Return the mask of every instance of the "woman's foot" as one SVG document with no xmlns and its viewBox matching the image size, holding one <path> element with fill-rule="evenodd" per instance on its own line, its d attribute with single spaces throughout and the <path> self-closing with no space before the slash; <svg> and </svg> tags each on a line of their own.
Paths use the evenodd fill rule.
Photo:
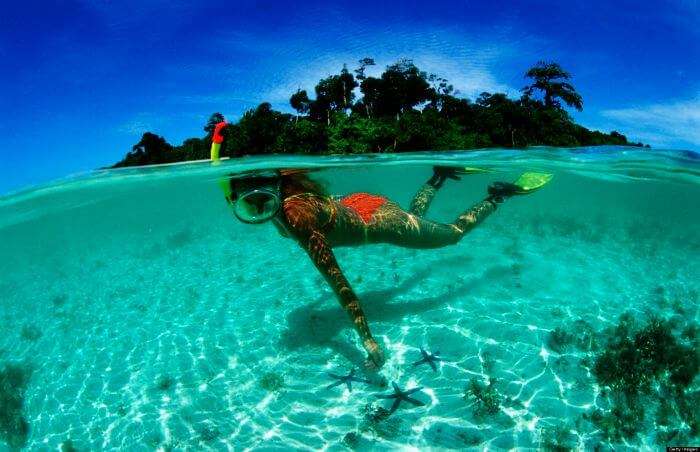
<svg viewBox="0 0 700 452">
<path fill-rule="evenodd" d="M 504 201 L 505 199 L 518 193 L 519 187 L 513 183 L 503 182 L 495 182 L 488 186 L 487 190 L 489 195 L 489 199 L 495 202 L 500 203 Z"/>
</svg>

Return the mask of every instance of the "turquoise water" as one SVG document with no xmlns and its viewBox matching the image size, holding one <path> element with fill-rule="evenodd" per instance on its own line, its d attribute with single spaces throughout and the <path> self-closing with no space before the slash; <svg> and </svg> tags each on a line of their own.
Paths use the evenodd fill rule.
<svg viewBox="0 0 700 452">
<path fill-rule="evenodd" d="M 700 166 L 694 154 L 604 148 L 568 150 L 536 149 L 525 152 L 498 151 L 347 158 L 297 158 L 257 159 L 99 172 L 0 198 L 0 315 L 3 327 L 0 349 L 0 415 L 0 448 L 101 450 L 354 449 L 416 449 L 609 448 L 634 450 L 668 444 L 699 444 L 692 405 L 699 400 L 700 377 L 669 396 L 668 371 L 661 371 L 638 396 L 632 430 L 612 421 L 623 390 L 607 388 L 593 370 L 621 319 L 637 331 L 658 316 L 691 363 L 699 348 L 692 327 L 699 320 Z M 538 193 L 510 200 L 456 246 L 433 250 L 414 250 L 381 245 L 337 249 L 335 254 L 363 304 L 372 332 L 386 350 L 387 362 L 378 374 L 366 374 L 372 383 L 326 389 L 332 373 L 364 372 L 360 343 L 330 290 L 296 243 L 279 236 L 272 225 L 247 226 L 231 215 L 215 181 L 223 174 L 257 168 L 284 167 L 315 168 L 314 176 L 336 194 L 364 191 L 383 194 L 405 206 L 436 164 L 479 166 L 493 171 L 447 182 L 426 216 L 445 223 L 483 196 L 490 181 L 511 180 L 526 169 L 553 172 L 554 180 Z M 424 387 L 414 395 L 425 407 L 404 404 L 390 417 L 385 414 L 392 402 L 375 396 L 389 393 L 391 381 L 403 388 Z M 442 353 L 437 370 L 411 364 L 420 358 L 420 347 Z"/>
</svg>

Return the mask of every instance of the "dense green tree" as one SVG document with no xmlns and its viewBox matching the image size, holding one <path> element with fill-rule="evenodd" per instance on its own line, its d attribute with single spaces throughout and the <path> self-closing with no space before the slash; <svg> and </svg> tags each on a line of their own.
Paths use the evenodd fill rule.
<svg viewBox="0 0 700 452">
<path fill-rule="evenodd" d="M 311 102 L 308 97 L 306 90 L 299 90 L 290 97 L 290 103 L 291 107 L 297 111 L 299 115 L 304 115 L 308 113 L 310 109 Z"/>
<path fill-rule="evenodd" d="M 582 99 L 569 82 L 571 76 L 555 63 L 540 62 L 525 73 L 534 83 L 524 88 L 520 99 L 512 99 L 503 93 L 483 93 L 473 102 L 460 96 L 445 78 L 423 72 L 408 59 L 386 67 L 378 78 L 365 75 L 365 68 L 375 63 L 371 58 L 363 58 L 353 75 L 344 65 L 340 73 L 321 79 L 314 89 L 316 99 L 310 99 L 306 91 L 300 89 L 290 97 L 290 105 L 297 112 L 296 116 L 274 110 L 268 102 L 244 113 L 238 122 L 229 125 L 224 129 L 225 141 L 220 155 L 233 157 L 249 154 L 293 153 L 304 154 L 392 152 L 499 147 L 521 148 L 532 145 L 569 146 L 614 144 L 630 145 L 625 136 L 617 132 L 608 134 L 589 130 L 573 122 L 570 116 L 561 106 L 561 102 L 578 109 L 582 108 Z M 173 147 L 160 136 L 147 132 L 117 166 L 147 165 L 208 158 L 214 125 L 224 119 L 220 113 L 213 113 L 204 127 L 206 137 L 186 139 L 180 146 Z M 362 98 L 354 99 L 358 81 Z M 541 93 L 541 100 L 535 98 L 534 93 Z"/>
<path fill-rule="evenodd" d="M 417 68 L 411 60 L 405 59 L 388 66 L 379 79 L 372 77 L 368 77 L 361 83 L 360 88 L 363 95 L 363 103 L 368 112 L 368 116 L 396 116 L 434 98 L 434 92 L 427 80 L 427 74 Z"/>
<path fill-rule="evenodd" d="M 330 124 L 330 119 L 333 113 L 339 111 L 343 111 L 351 108 L 355 96 L 353 91 L 358 85 L 353 75 L 344 66 L 339 75 L 333 75 L 323 79 L 315 86 L 316 99 L 310 102 L 309 107 L 309 113 L 312 118 L 318 120 L 325 120 L 328 126 Z"/>
<path fill-rule="evenodd" d="M 361 59 L 358 61 L 359 65 L 357 69 L 355 69 L 355 79 L 362 81 L 366 79 L 365 72 L 367 66 L 372 66 L 376 64 L 373 58 L 364 57 L 366 58 Z"/>
<path fill-rule="evenodd" d="M 182 157 L 182 160 L 188 161 L 191 160 L 199 160 L 208 159 L 210 156 L 210 148 L 209 144 L 206 140 L 199 138 L 188 138 L 181 145 L 175 148 L 178 155 Z"/>
<path fill-rule="evenodd" d="M 226 155 L 235 156 L 250 154 L 267 154 L 279 151 L 278 144 L 278 139 L 285 127 L 292 119 L 291 115 L 273 110 L 270 103 L 263 103 L 254 109 L 245 112 L 235 127 L 228 126 L 224 132 L 227 149 Z"/>
<path fill-rule="evenodd" d="M 162 137 L 150 132 L 145 132 L 139 142 L 134 145 L 131 150 L 122 161 L 115 165 L 115 167 L 124 166 L 137 166 L 168 163 L 177 161 L 177 155 L 173 151 L 173 147 Z"/>
<path fill-rule="evenodd" d="M 277 140 L 274 146 L 275 152 L 295 154 L 318 154 L 326 152 L 328 148 L 326 135 L 327 131 L 325 125 L 307 118 L 301 118 L 294 121 L 287 121 L 284 125 L 282 131 Z"/>
<path fill-rule="evenodd" d="M 540 61 L 526 72 L 525 77 L 532 79 L 532 83 L 522 89 L 523 93 L 528 97 L 532 97 L 536 90 L 541 92 L 543 96 L 545 106 L 551 108 L 561 108 L 560 100 L 569 106 L 581 111 L 583 107 L 582 97 L 577 93 L 575 89 L 568 81 L 571 77 L 569 73 L 562 69 L 558 63 Z"/>
</svg>

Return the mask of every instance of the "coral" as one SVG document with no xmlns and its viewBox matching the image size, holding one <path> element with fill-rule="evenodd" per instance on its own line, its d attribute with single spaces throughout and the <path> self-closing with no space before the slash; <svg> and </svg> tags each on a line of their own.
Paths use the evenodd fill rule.
<svg viewBox="0 0 700 452">
<path fill-rule="evenodd" d="M 474 399 L 474 408 L 473 408 L 475 416 L 490 415 L 498 413 L 500 409 L 500 405 L 502 398 L 496 389 L 496 383 L 495 379 L 490 379 L 488 385 L 485 385 L 477 380 L 476 378 L 472 378 L 468 386 L 465 391 L 464 399 L 467 400 Z"/>
<path fill-rule="evenodd" d="M 642 428 L 645 415 L 645 411 L 641 404 L 637 403 L 628 404 L 620 403 L 614 406 L 610 411 L 606 412 L 601 409 L 596 410 L 590 414 L 583 414 L 584 418 L 590 420 L 601 432 L 605 438 L 620 442 L 624 438 L 628 439 L 632 438 L 640 432 Z"/>
<path fill-rule="evenodd" d="M 681 388 L 689 386 L 700 369 L 700 362 L 697 351 L 692 347 L 681 343 L 673 336 L 670 323 L 657 318 L 651 318 L 643 329 L 635 332 L 627 325 L 621 322 L 616 329 L 605 350 L 597 357 L 593 371 L 599 382 L 632 395 L 641 389 L 648 389 L 649 384 L 663 374 L 668 372 L 670 383 Z"/>
<path fill-rule="evenodd" d="M 547 338 L 547 347 L 554 352 L 561 354 L 573 347 L 579 350 L 588 351 L 596 349 L 598 345 L 595 331 L 589 323 L 581 319 L 577 319 L 570 328 L 559 326 L 550 332 Z"/>
<path fill-rule="evenodd" d="M 563 327 L 559 326 L 550 332 L 547 338 L 547 347 L 551 350 L 557 353 L 561 353 L 565 352 L 570 345 L 574 339 L 573 335 L 566 331 Z"/>
<path fill-rule="evenodd" d="M 616 327 L 607 331 L 608 337 L 606 346 L 595 358 L 593 373 L 600 384 L 610 388 L 611 408 L 607 412 L 600 409 L 583 416 L 596 426 L 606 438 L 618 441 L 636 436 L 644 427 L 646 407 L 652 406 L 656 402 L 655 418 L 657 443 L 664 444 L 686 438 L 686 431 L 695 436 L 699 428 L 695 407 L 700 401 L 697 391 L 688 391 L 700 370 L 700 358 L 696 346 L 687 343 L 697 327 L 693 324 L 686 326 L 681 335 L 675 332 L 684 326 L 680 323 L 651 316 L 641 328 L 635 328 L 634 319 L 630 314 L 623 314 Z M 604 389 L 600 396 L 608 397 Z"/>
<path fill-rule="evenodd" d="M 11 449 L 20 449 L 25 445 L 29 434 L 29 425 L 23 413 L 25 391 L 32 371 L 27 367 L 14 364 L 9 364 L 0 369 L 0 437 L 8 444 Z"/>
</svg>

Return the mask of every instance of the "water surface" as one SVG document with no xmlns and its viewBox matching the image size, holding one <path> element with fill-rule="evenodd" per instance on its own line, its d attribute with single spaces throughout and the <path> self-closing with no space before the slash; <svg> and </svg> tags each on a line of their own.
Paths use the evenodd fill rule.
<svg viewBox="0 0 700 452">
<path fill-rule="evenodd" d="M 0 341 L 0 375 L 19 375 L 0 398 L 0 448 L 54 449 L 67 443 L 80 450 L 116 449 L 153 450 L 272 448 L 318 449 L 473 448 L 490 450 L 543 447 L 640 449 L 667 444 L 698 444 L 697 420 L 683 410 L 700 400 L 697 377 L 680 390 L 668 382 L 670 371 L 663 371 L 628 404 L 625 388 L 607 388 L 594 369 L 604 352 L 614 352 L 615 328 L 623 322 L 633 340 L 656 319 L 681 350 L 699 351 L 692 329 L 698 318 L 700 231 L 700 168 L 696 154 L 610 148 L 559 150 L 541 148 L 524 152 L 498 151 L 335 158 L 279 157 L 95 172 L 0 198 L 0 315 L 4 330 Z M 292 241 L 279 236 L 272 225 L 250 226 L 239 223 L 229 211 L 216 181 L 227 173 L 266 168 L 308 168 L 334 195 L 362 191 L 385 195 L 405 206 L 436 164 L 473 166 L 490 170 L 445 183 L 426 217 L 446 223 L 485 195 L 487 184 L 533 170 L 552 172 L 555 179 L 539 193 L 506 201 L 497 212 L 455 246 L 433 250 L 412 250 L 383 245 L 336 249 L 338 261 L 359 295 L 375 337 L 385 347 L 388 361 L 370 385 L 324 389 L 332 381 L 326 372 L 343 374 L 362 365 L 361 347 L 347 317 L 303 251 Z M 392 381 L 405 388 L 423 386 L 415 396 L 427 404 L 422 408 L 405 406 L 385 420 L 378 409 L 391 403 L 377 399 Z M 438 371 L 411 364 L 420 358 L 420 347 L 442 352 Z M 28 433 L 7 420 L 25 420 Z"/>
</svg>

